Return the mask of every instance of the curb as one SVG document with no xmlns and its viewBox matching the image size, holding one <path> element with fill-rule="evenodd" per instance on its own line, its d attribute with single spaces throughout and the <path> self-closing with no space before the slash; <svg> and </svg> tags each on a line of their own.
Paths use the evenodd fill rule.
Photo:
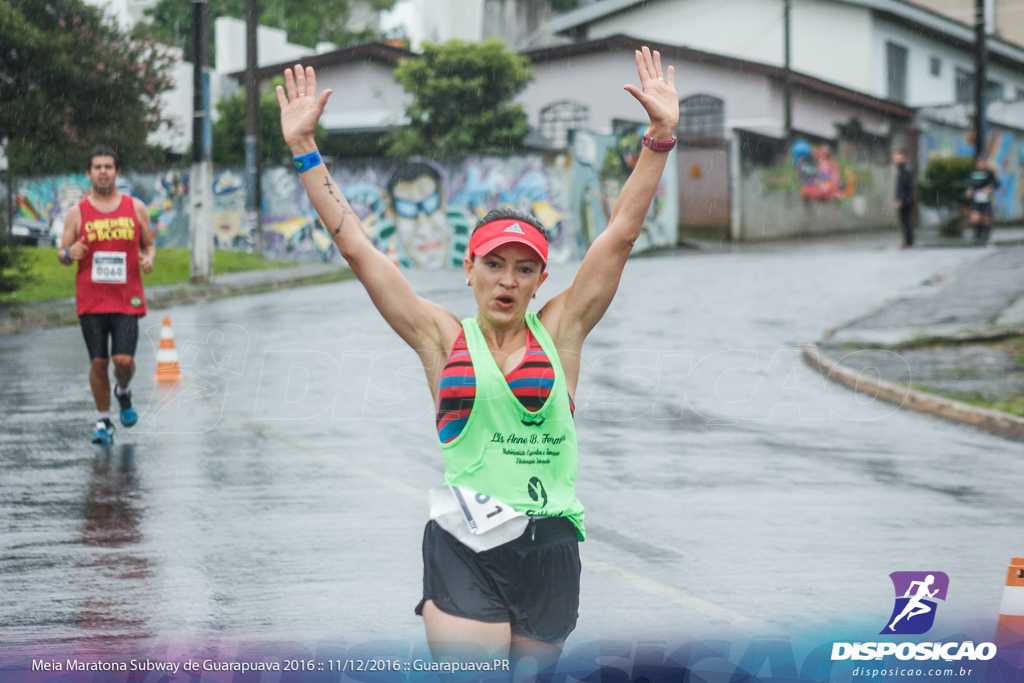
<svg viewBox="0 0 1024 683">
<path fill-rule="evenodd" d="M 854 390 L 918 412 L 957 422 L 1008 438 L 1024 441 L 1024 418 L 925 393 L 866 375 L 848 368 L 821 352 L 815 344 L 805 346 L 802 356 L 807 365 L 821 374 L 828 380 L 835 382 Z"/>
<path fill-rule="evenodd" d="M 336 272 L 321 273 L 286 279 L 272 280 L 246 285 L 219 284 L 201 285 L 186 285 L 169 291 L 155 292 L 147 296 L 147 309 L 154 311 L 176 306 L 239 296 L 259 294 L 273 291 L 338 282 L 355 277 L 349 268 L 338 268 Z M 43 309 L 21 316 L 17 316 L 17 308 L 10 317 L 0 318 L 0 335 L 14 334 L 33 329 L 39 329 L 76 324 L 78 320 L 74 299 L 64 302 L 52 302 L 53 307 Z"/>
</svg>

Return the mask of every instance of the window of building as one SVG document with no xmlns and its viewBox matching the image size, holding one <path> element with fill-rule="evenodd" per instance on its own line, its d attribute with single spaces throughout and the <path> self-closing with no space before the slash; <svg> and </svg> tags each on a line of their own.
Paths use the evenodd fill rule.
<svg viewBox="0 0 1024 683">
<path fill-rule="evenodd" d="M 906 47 L 887 41 L 886 46 L 887 72 L 887 98 L 896 102 L 902 103 L 906 102 L 906 96 L 908 53 Z"/>
<path fill-rule="evenodd" d="M 955 97 L 957 103 L 970 103 L 974 101 L 974 94 L 975 83 L 974 72 L 958 68 L 956 72 L 956 86 Z M 986 96 L 989 103 L 1005 99 L 1006 89 L 1004 84 L 996 81 L 987 80 Z M 1024 89 L 1017 88 L 1018 97 L 1024 94 Z"/>
<path fill-rule="evenodd" d="M 568 131 L 586 127 L 589 120 L 589 107 L 570 101 L 558 101 L 540 110 L 540 125 L 541 133 L 557 147 L 562 149 L 568 145 Z"/>
<path fill-rule="evenodd" d="M 974 95 L 974 73 L 957 67 L 955 82 L 955 100 L 959 103 L 968 103 L 973 101 Z"/>
<path fill-rule="evenodd" d="M 721 139 L 725 137 L 724 122 L 724 100 L 708 94 L 695 94 L 682 99 L 679 104 L 680 114 L 678 129 L 680 135 L 685 137 Z"/>
<path fill-rule="evenodd" d="M 930 59 L 930 71 L 931 75 L 937 77 L 941 76 L 942 66 L 942 62 L 940 58 L 933 56 Z"/>
<path fill-rule="evenodd" d="M 1016 93 L 1015 100 L 1020 101 L 1024 101 L 1024 88 L 1019 87 L 1016 89 Z"/>
</svg>

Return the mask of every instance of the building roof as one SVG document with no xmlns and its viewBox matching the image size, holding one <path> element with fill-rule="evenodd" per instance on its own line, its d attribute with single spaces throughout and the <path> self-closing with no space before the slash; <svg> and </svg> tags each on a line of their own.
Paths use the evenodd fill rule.
<svg viewBox="0 0 1024 683">
<path fill-rule="evenodd" d="M 780 67 L 688 48 L 658 43 L 620 34 L 608 37 L 566 45 L 521 52 L 535 64 L 597 53 L 626 50 L 633 51 L 645 45 L 672 59 L 703 64 L 765 76 L 782 82 L 786 77 L 786 70 Z M 794 88 L 811 92 L 870 109 L 902 119 L 911 119 L 914 113 L 913 109 L 892 101 L 872 96 L 798 72 L 791 72 L 791 82 Z M 609 2 L 622 2 L 625 0 L 605 0 Z"/>
<path fill-rule="evenodd" d="M 866 8 L 917 30 L 962 47 L 970 48 L 974 42 L 974 32 L 973 28 L 947 16 L 923 7 L 899 0 L 831 0 L 844 4 Z M 586 25 L 624 11 L 641 4 L 647 4 L 653 0 L 602 0 L 554 18 L 548 22 L 548 29 L 553 33 L 577 32 Z M 986 43 L 990 56 L 1017 67 L 1024 65 L 1024 48 L 989 35 Z"/>
<path fill-rule="evenodd" d="M 399 59 L 415 56 L 415 53 L 403 48 L 380 42 L 371 42 L 358 45 L 345 47 L 332 51 L 306 57 L 300 61 L 305 66 L 311 66 L 317 69 L 329 66 L 355 62 L 375 62 L 389 66 L 395 66 Z M 294 66 L 294 60 L 277 64 L 264 66 L 257 69 L 257 78 L 261 80 L 271 78 L 281 74 L 285 68 Z M 229 77 L 241 81 L 245 74 L 244 70 L 230 73 Z"/>
</svg>

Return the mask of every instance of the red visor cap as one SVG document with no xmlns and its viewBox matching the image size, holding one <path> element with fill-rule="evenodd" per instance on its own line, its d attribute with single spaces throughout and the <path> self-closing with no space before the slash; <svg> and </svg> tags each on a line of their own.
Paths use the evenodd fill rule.
<svg viewBox="0 0 1024 683">
<path fill-rule="evenodd" d="M 470 259 L 476 256 L 483 256 L 508 243 L 517 242 L 524 244 L 534 250 L 540 258 L 541 262 L 546 265 L 548 250 L 548 242 L 538 229 L 531 225 L 522 221 L 513 219 L 504 219 L 491 222 L 474 231 L 470 239 L 469 250 Z"/>
</svg>

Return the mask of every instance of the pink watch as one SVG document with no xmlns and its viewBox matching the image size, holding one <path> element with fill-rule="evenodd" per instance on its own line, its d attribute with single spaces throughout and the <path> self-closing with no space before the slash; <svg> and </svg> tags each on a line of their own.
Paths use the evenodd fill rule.
<svg viewBox="0 0 1024 683">
<path fill-rule="evenodd" d="M 675 147 L 677 140 L 675 136 L 669 139 L 654 139 L 651 137 L 649 132 L 645 132 L 642 140 L 642 144 L 648 147 L 653 151 L 658 152 L 667 152 L 671 150 Z"/>
</svg>

